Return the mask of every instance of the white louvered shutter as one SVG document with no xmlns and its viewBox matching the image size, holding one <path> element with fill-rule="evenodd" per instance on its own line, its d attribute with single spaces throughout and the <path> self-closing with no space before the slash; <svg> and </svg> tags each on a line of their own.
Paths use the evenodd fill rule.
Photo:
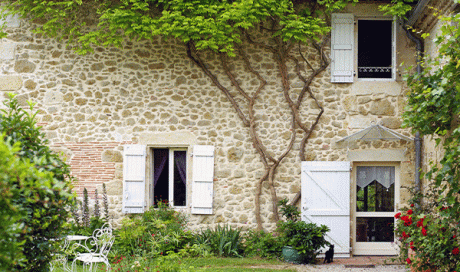
<svg viewBox="0 0 460 272">
<path fill-rule="evenodd" d="M 326 235 L 326 240 L 335 245 L 334 252 L 334 257 L 350 257 L 350 162 L 305 161 L 301 165 L 301 216 L 303 221 L 312 222 L 318 225 L 322 224 L 327 226 L 331 229 Z"/>
<path fill-rule="evenodd" d="M 354 18 L 353 14 L 335 13 L 332 16 L 331 48 L 331 82 L 336 83 L 353 83 L 354 65 Z"/>
<path fill-rule="evenodd" d="M 124 145 L 123 164 L 123 190 L 122 213 L 143 213 L 145 204 L 145 175 L 146 153 L 146 145 Z"/>
<path fill-rule="evenodd" d="M 193 169 L 191 214 L 212 214 L 213 196 L 214 163 L 214 146 L 195 145 L 193 149 Z"/>
</svg>

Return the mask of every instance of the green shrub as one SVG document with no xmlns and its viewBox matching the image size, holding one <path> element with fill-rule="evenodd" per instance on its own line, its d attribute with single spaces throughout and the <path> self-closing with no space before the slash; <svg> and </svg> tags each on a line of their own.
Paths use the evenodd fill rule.
<svg viewBox="0 0 460 272">
<path fill-rule="evenodd" d="M 229 257 L 242 256 L 240 255 L 243 251 L 243 247 L 242 240 L 243 240 L 240 229 L 234 229 L 227 225 L 222 226 L 218 225 L 213 229 L 206 229 L 195 235 L 195 239 L 194 243 L 203 245 L 205 244 L 209 246 L 210 251 L 218 256 L 223 257 Z"/>
<path fill-rule="evenodd" d="M 330 244 L 325 239 L 325 234 L 329 231 L 328 227 L 324 225 L 318 226 L 313 223 L 309 223 L 299 220 L 301 214 L 295 206 L 287 204 L 288 200 L 283 198 L 278 204 L 282 213 L 286 218 L 288 220 L 278 222 L 278 226 L 277 230 L 280 235 L 280 240 L 283 244 L 283 246 L 291 246 L 299 252 L 304 258 L 306 263 L 314 263 L 321 248 Z"/>
<path fill-rule="evenodd" d="M 181 213 L 170 208 L 167 203 L 159 203 L 157 208 L 152 208 L 145 212 L 140 216 L 127 217 L 123 219 L 121 228 L 115 231 L 117 237 L 113 249 L 114 254 L 121 256 L 129 256 L 136 255 L 152 257 L 163 256 L 173 252 L 177 252 L 185 247 L 192 239 L 192 232 L 185 230 L 186 222 L 186 217 Z"/>
<path fill-rule="evenodd" d="M 16 158 L 12 162 L 18 159 L 16 172 L 1 171 L 2 211 L 2 215 L 17 211 L 11 218 L 10 224 L 2 225 L 2 231 L 8 230 L 12 231 L 1 239 L 1 248 L 8 248 L 7 252 L 11 250 L 8 254 L 14 258 L 4 263 L 2 258 L 2 265 L 15 265 L 7 271 L 48 271 L 50 259 L 56 250 L 53 245 L 55 239 L 62 235 L 62 227 L 69 216 L 68 206 L 74 204 L 75 195 L 71 193 L 70 171 L 68 165 L 49 149 L 44 135 L 36 125 L 35 117 L 37 113 L 30 113 L 20 107 L 14 96 L 10 94 L 10 98 L 4 102 L 8 109 L 0 112 L 0 130 L 5 140 L 16 147 L 9 151 L 3 147 L 4 156 L 11 156 L 12 152 Z M 30 112 L 33 112 L 33 107 L 30 103 Z M 5 161 L 1 167 L 8 167 Z M 23 169 L 26 164 L 30 169 Z M 19 226 L 21 231 L 17 232 Z M 3 238 L 8 236 L 9 240 Z M 2 155 L 2 160 L 6 159 Z"/>
<path fill-rule="evenodd" d="M 262 230 L 258 231 L 256 230 L 249 230 L 244 236 L 245 241 L 244 244 L 245 245 L 244 252 L 246 256 L 258 256 L 264 258 L 275 258 L 279 257 L 283 246 L 278 237 L 271 233 L 268 233 Z"/>
</svg>

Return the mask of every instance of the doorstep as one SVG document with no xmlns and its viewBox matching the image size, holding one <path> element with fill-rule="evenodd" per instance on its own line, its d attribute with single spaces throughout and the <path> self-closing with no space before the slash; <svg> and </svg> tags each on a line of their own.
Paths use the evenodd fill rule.
<svg viewBox="0 0 460 272">
<path fill-rule="evenodd" d="M 398 256 L 354 256 L 349 258 L 334 258 L 333 263 L 326 263 L 323 265 L 345 265 L 346 268 L 372 268 L 378 265 L 401 265 L 401 261 L 395 260 Z M 319 259 L 319 264 L 323 263 L 324 259 Z"/>
</svg>

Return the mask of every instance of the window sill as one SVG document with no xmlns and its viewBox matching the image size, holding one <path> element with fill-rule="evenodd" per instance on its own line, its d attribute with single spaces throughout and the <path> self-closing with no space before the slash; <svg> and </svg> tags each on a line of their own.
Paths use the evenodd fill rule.
<svg viewBox="0 0 460 272">
<path fill-rule="evenodd" d="M 396 96 L 400 95 L 402 91 L 402 87 L 400 83 L 394 80 L 386 80 L 388 79 L 382 80 L 383 79 L 375 80 L 365 80 L 361 79 L 356 81 L 352 84 L 351 95 L 368 95 L 377 94 L 381 93 L 389 95 Z"/>
</svg>

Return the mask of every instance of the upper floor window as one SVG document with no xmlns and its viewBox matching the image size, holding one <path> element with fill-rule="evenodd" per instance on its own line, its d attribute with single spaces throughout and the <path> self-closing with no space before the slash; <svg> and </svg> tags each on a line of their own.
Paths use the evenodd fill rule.
<svg viewBox="0 0 460 272">
<path fill-rule="evenodd" d="M 357 54 L 358 78 L 368 78 L 389 79 L 393 78 L 394 63 L 393 62 L 393 48 L 392 21 L 386 20 L 358 20 L 357 30 L 358 28 L 357 41 L 358 39 Z"/>
<path fill-rule="evenodd" d="M 352 83 L 355 78 L 362 80 L 394 80 L 396 77 L 395 60 L 395 24 L 391 19 L 360 18 L 356 20 L 353 14 L 337 13 L 332 15 L 331 52 L 331 82 L 344 83 Z"/>
</svg>

